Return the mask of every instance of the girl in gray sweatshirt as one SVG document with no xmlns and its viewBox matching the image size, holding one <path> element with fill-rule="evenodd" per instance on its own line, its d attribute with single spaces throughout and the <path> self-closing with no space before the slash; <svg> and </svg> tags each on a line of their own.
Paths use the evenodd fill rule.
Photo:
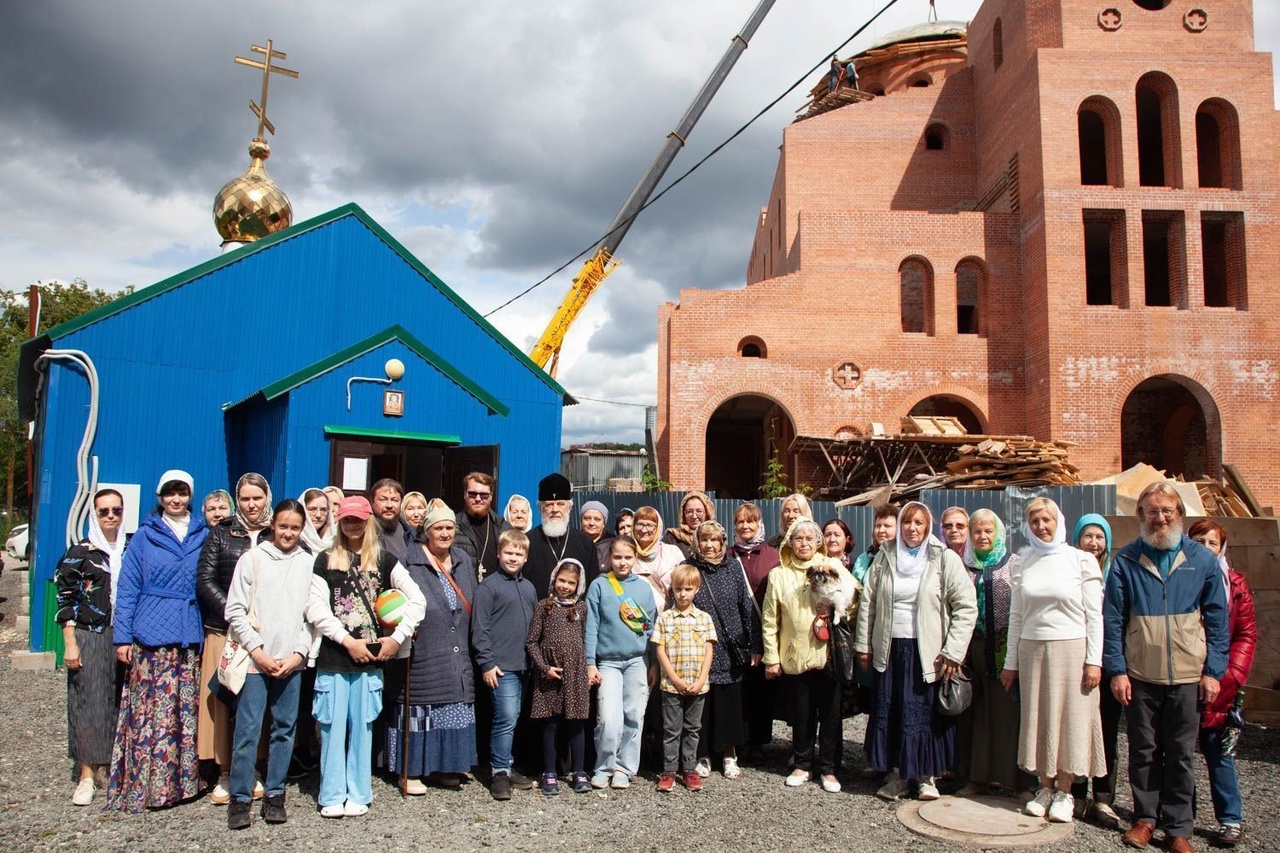
<svg viewBox="0 0 1280 853">
<path fill-rule="evenodd" d="M 237 703 L 230 781 L 232 801 L 228 811 L 228 828 L 240 829 L 249 827 L 256 752 L 266 712 L 269 706 L 272 720 L 265 791 L 262 814 L 267 823 L 285 823 L 284 788 L 294 741 L 301 673 L 306 667 L 313 636 L 303 614 L 311 585 L 314 558 L 300 542 L 306 518 L 305 509 L 297 500 L 286 499 L 275 506 L 268 537 L 240 557 L 228 590 L 225 616 L 238 641 L 250 652 L 251 663 Z"/>
</svg>

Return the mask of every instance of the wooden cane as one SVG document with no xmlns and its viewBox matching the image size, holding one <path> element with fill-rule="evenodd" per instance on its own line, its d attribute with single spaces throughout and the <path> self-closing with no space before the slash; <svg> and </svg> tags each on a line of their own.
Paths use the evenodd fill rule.
<svg viewBox="0 0 1280 853">
<path fill-rule="evenodd" d="M 407 791 L 409 756 L 410 696 L 410 688 L 412 661 L 417 639 L 417 632 L 415 632 L 410 640 L 411 644 L 410 654 L 406 657 L 406 668 L 404 680 L 402 726 L 403 732 L 401 748 L 402 752 L 400 783 L 400 788 L 403 800 L 408 796 Z"/>
</svg>

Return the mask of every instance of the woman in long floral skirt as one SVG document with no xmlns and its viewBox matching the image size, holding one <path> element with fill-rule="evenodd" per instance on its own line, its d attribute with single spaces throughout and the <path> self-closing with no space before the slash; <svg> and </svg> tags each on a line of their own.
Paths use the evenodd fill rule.
<svg viewBox="0 0 1280 853">
<path fill-rule="evenodd" d="M 196 595 L 196 563 L 207 532 L 203 518 L 188 511 L 194 483 L 186 471 L 166 470 L 158 485 L 159 508 L 144 519 L 124 555 L 118 583 L 114 630 L 117 659 L 129 667 L 121 700 L 105 809 L 135 813 L 166 806 L 197 796 L 204 787 L 198 771 L 196 740 L 203 631 Z"/>
</svg>

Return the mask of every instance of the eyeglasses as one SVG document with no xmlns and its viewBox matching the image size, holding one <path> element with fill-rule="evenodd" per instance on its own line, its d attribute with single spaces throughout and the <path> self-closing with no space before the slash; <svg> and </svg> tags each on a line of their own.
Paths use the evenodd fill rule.
<svg viewBox="0 0 1280 853">
<path fill-rule="evenodd" d="M 1168 508 L 1164 509 L 1150 508 L 1144 510 L 1144 516 L 1150 519 L 1154 519 L 1162 517 L 1166 519 L 1172 519 L 1176 513 L 1176 509 Z"/>
<path fill-rule="evenodd" d="M 97 514 L 99 518 L 116 517 L 121 517 L 123 514 L 123 507 L 104 507 L 97 509 Z"/>
<path fill-rule="evenodd" d="M 791 542 L 798 544 L 802 543 L 815 544 L 819 541 L 817 537 L 811 536 L 801 536 L 797 535 L 792 537 Z"/>
<path fill-rule="evenodd" d="M 489 492 L 484 492 L 472 491 L 468 490 L 466 494 L 468 498 L 475 500 L 489 499 L 493 493 Z"/>
</svg>

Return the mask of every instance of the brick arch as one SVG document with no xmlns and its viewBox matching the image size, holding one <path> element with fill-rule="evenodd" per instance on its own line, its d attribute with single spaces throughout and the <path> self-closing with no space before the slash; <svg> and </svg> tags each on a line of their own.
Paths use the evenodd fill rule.
<svg viewBox="0 0 1280 853">
<path fill-rule="evenodd" d="M 752 390 L 741 390 L 736 393 L 719 396 L 718 401 L 703 407 L 699 417 L 703 462 L 702 481 L 705 488 L 715 491 L 719 496 L 746 499 L 756 498 L 770 460 L 776 455 L 790 484 L 797 483 L 795 457 L 789 450 L 797 432 L 797 422 L 789 407 L 773 395 Z"/>
<path fill-rule="evenodd" d="M 1197 156 L 1198 187 L 1215 187 L 1239 190 L 1243 189 L 1239 114 L 1235 106 L 1229 100 L 1219 97 L 1212 97 L 1202 102 L 1197 109 L 1195 121 Z"/>
<path fill-rule="evenodd" d="M 1159 393 L 1159 387 L 1151 388 L 1157 382 L 1170 383 L 1188 394 L 1198 407 L 1204 422 L 1204 472 L 1192 472 L 1194 477 L 1203 474 L 1214 477 L 1221 477 L 1223 456 L 1223 413 L 1211 388 L 1213 384 L 1195 370 L 1190 376 L 1175 369 L 1167 371 L 1154 370 L 1146 372 L 1130 371 L 1120 386 L 1125 392 L 1116 396 L 1114 404 L 1114 416 L 1119 427 L 1121 442 L 1122 464 L 1125 468 L 1133 464 L 1133 459 L 1125 458 L 1134 454 L 1132 443 L 1140 438 L 1136 433 L 1137 427 L 1126 423 L 1126 409 L 1137 402 L 1136 393 L 1141 393 L 1145 384 L 1149 393 Z M 1197 440 L 1187 434 L 1189 419 L 1185 413 L 1175 410 L 1167 415 L 1163 428 L 1166 433 L 1166 443 L 1170 440 L 1167 435 L 1170 429 L 1181 430 L 1180 435 L 1173 437 L 1173 442 L 1186 446 L 1187 442 Z M 1184 448 L 1183 465 L 1187 464 L 1190 451 Z M 1157 395 L 1167 399 L 1168 393 Z M 1130 424 L 1137 414 L 1130 416 Z M 1195 411 L 1189 415 L 1194 419 Z"/>
<path fill-rule="evenodd" d="M 984 394 L 956 384 L 942 384 L 918 391 L 913 395 L 914 401 L 902 411 L 902 416 L 906 416 L 909 412 L 921 403 L 932 398 L 950 399 L 964 404 L 975 417 L 984 433 L 990 431 L 990 421 L 987 413 L 989 402 Z"/>
<path fill-rule="evenodd" d="M 933 264 L 923 254 L 911 254 L 902 258 L 898 266 L 899 278 L 899 310 L 902 332 L 912 334 L 923 333 L 930 336 L 935 335 L 935 272 Z"/>
<path fill-rule="evenodd" d="M 964 334 L 967 327 L 971 333 L 985 336 L 988 331 L 988 315 L 991 307 L 990 290 L 990 270 L 985 260 L 975 255 L 968 255 L 959 260 L 954 269 L 956 280 L 957 306 L 957 330 Z M 976 275 L 976 282 L 961 281 L 967 269 L 972 269 Z M 966 317 L 964 313 L 966 304 L 972 306 L 972 317 Z M 972 293 L 962 292 L 962 283 L 967 291 L 972 289 Z"/>
<path fill-rule="evenodd" d="M 1110 98 L 1100 95 L 1092 95 L 1083 99 L 1077 107 L 1078 153 L 1080 161 L 1082 185 L 1107 185 L 1117 187 L 1124 187 L 1122 120 L 1118 106 Z M 1088 113 L 1097 116 L 1097 125 L 1088 124 Z M 1101 140 L 1095 137 L 1100 134 Z"/>
<path fill-rule="evenodd" d="M 1163 71 L 1153 70 L 1141 75 L 1135 86 L 1139 172 L 1139 186 L 1184 187 L 1181 145 L 1181 131 L 1178 87 L 1173 78 Z"/>
</svg>

